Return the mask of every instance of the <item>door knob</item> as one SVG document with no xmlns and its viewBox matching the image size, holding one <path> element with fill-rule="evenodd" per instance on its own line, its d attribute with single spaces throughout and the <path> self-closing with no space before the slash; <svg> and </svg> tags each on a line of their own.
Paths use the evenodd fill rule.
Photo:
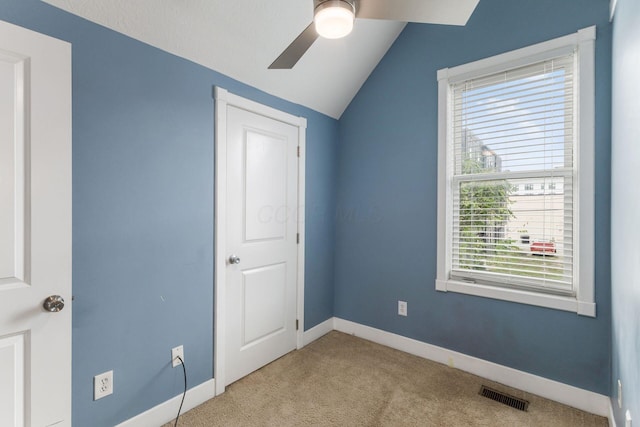
<svg viewBox="0 0 640 427">
<path fill-rule="evenodd" d="M 239 257 L 235 255 L 231 255 L 229 258 L 229 263 L 232 264 L 239 264 L 241 260 L 240 259 Z"/>
<path fill-rule="evenodd" d="M 57 312 L 61 311 L 64 307 L 64 300 L 61 296 L 57 295 L 51 295 L 44 300 L 43 307 L 46 311 L 53 312 Z"/>
</svg>

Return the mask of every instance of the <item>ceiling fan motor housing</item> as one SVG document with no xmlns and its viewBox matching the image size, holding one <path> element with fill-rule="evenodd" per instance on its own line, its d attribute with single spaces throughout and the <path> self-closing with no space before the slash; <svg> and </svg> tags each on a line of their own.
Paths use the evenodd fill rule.
<svg viewBox="0 0 640 427">
<path fill-rule="evenodd" d="M 346 3 L 345 7 L 350 7 L 351 9 L 354 13 L 355 15 L 356 7 L 356 0 L 314 0 L 314 12 L 321 5 L 325 4 L 326 3 Z M 329 5 L 325 5 L 322 7 L 326 7 Z"/>
<path fill-rule="evenodd" d="M 355 5 L 353 1 L 349 0 L 324 0 L 315 6 L 314 17 L 315 29 L 320 36 L 330 39 L 334 39 L 343 37 L 350 33 L 353 27 L 353 23 L 355 18 Z"/>
</svg>

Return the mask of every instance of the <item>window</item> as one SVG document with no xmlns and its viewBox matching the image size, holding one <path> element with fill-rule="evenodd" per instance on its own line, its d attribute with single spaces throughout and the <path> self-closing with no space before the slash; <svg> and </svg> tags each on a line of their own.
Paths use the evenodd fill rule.
<svg viewBox="0 0 640 427">
<path fill-rule="evenodd" d="M 435 289 L 471 294 L 571 311 L 595 317 L 593 272 L 593 175 L 594 57 L 595 26 L 570 35 L 504 54 L 438 72 L 439 91 L 438 267 Z"/>
</svg>

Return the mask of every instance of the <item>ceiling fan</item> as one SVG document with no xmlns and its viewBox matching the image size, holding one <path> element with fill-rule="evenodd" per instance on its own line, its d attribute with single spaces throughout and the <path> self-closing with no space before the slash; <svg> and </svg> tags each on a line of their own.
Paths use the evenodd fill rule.
<svg viewBox="0 0 640 427">
<path fill-rule="evenodd" d="M 314 10 L 314 19 L 268 68 L 273 69 L 291 69 L 311 46 L 318 37 L 330 38 L 340 38 L 349 34 L 353 27 L 355 18 L 362 19 L 371 19 L 454 25 L 465 25 L 480 0 L 313 0 Z"/>
</svg>

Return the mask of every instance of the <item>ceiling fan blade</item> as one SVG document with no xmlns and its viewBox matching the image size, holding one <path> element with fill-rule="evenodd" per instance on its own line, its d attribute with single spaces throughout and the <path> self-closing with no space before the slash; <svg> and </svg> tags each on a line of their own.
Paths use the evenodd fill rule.
<svg viewBox="0 0 640 427">
<path fill-rule="evenodd" d="M 315 29 L 314 23 L 312 22 L 282 53 L 268 68 L 271 69 L 291 69 L 305 53 L 318 37 L 318 35 Z"/>
<path fill-rule="evenodd" d="M 453 25 L 465 25 L 480 0 L 396 0 L 392 1 L 386 0 L 358 0 L 357 5 L 357 18 L 389 20 L 407 22 L 427 23 Z"/>
</svg>

